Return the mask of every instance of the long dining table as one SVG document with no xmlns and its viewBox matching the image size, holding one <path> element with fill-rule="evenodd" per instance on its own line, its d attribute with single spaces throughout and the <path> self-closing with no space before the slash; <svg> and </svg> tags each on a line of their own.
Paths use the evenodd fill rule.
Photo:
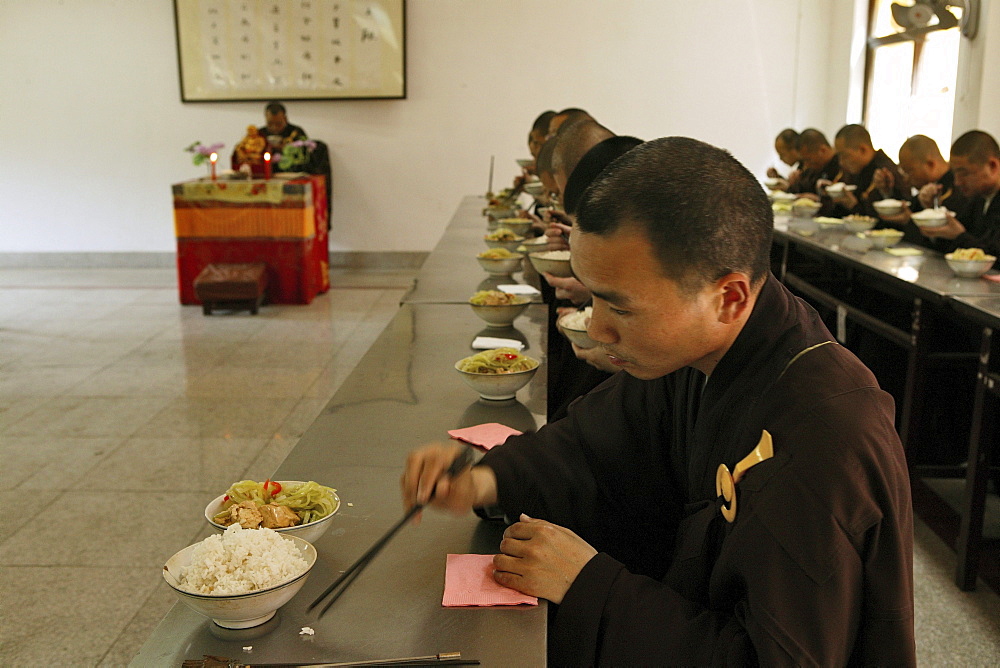
<svg viewBox="0 0 1000 668">
<path fill-rule="evenodd" d="M 476 659 L 484 666 L 545 665 L 547 605 L 455 608 L 441 606 L 447 554 L 495 554 L 505 526 L 500 522 L 425 510 L 420 524 L 404 526 L 322 618 L 306 610 L 310 602 L 404 515 L 398 483 L 408 450 L 425 442 L 446 440 L 450 429 L 495 422 L 526 432 L 544 424 L 546 412 L 546 374 L 542 367 L 513 400 L 497 402 L 479 399 L 454 370 L 455 361 L 472 354 L 472 338 L 481 334 L 517 339 L 525 344 L 524 352 L 545 364 L 547 308 L 534 303 L 508 328 L 486 328 L 465 301 L 489 278 L 474 258 L 485 246 L 486 220 L 481 214 L 484 198 L 465 197 L 419 273 L 413 288 L 394 317 L 271 478 L 279 480 L 314 480 L 336 488 L 342 502 L 331 529 L 315 543 L 319 557 L 302 590 L 263 626 L 238 631 L 225 629 L 177 602 L 132 661 L 135 666 L 178 666 L 186 659 L 201 659 L 204 655 L 230 657 L 247 664 L 356 662 L 460 652 L 463 659 Z M 517 273 L 498 282 L 525 282 L 524 275 Z M 299 634 L 307 626 L 314 634 Z"/>
<path fill-rule="evenodd" d="M 1000 325 L 1000 282 L 986 278 L 957 278 L 940 252 L 904 242 L 889 250 L 873 250 L 863 240 L 836 224 L 824 224 L 776 215 L 773 264 L 777 277 L 799 294 L 836 314 L 834 333 L 843 343 L 850 321 L 907 351 L 904 387 L 901 397 L 900 437 L 908 451 L 915 437 L 934 371 L 948 365 L 967 368 L 973 393 L 969 398 L 972 425 L 968 434 L 958 435 L 968 441 L 964 464 L 956 467 L 911 467 L 917 475 L 966 477 L 966 489 L 958 514 L 960 525 L 956 542 L 955 582 L 962 590 L 975 590 L 983 527 L 986 490 L 1000 416 L 996 403 L 1000 395 L 1000 353 L 994 332 Z M 869 286 L 887 298 L 868 308 L 844 296 L 844 290 L 830 285 L 830 274 L 838 271 L 849 290 Z M 948 348 L 947 337 L 935 336 L 953 326 L 978 333 L 978 344 Z M 909 311 L 905 327 L 887 316 L 893 304 Z M 817 272 L 816 261 L 826 264 Z"/>
</svg>

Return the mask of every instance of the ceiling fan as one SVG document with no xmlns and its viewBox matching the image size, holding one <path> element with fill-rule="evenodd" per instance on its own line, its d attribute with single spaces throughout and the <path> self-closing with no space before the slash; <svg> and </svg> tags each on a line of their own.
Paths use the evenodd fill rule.
<svg viewBox="0 0 1000 668">
<path fill-rule="evenodd" d="M 958 26 L 964 36 L 970 39 L 974 38 L 978 29 L 979 0 L 917 0 L 909 5 L 894 1 L 890 7 L 892 18 L 904 30 L 881 37 L 873 37 L 869 39 L 870 46 L 876 46 L 905 41 L 921 39 L 928 33 L 952 28 Z M 952 7 L 962 8 L 962 14 L 960 20 L 949 8 Z M 937 22 L 932 22 L 936 16 Z"/>
</svg>

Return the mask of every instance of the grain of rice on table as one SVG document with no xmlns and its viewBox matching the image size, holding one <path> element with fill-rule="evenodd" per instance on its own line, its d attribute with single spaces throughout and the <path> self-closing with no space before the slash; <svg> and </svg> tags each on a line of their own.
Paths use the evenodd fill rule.
<svg viewBox="0 0 1000 668">
<path fill-rule="evenodd" d="M 248 593 L 273 587 L 297 576 L 308 568 L 308 562 L 302 557 L 293 541 L 284 539 L 281 535 L 269 528 L 245 529 L 235 523 L 221 535 L 212 535 L 204 540 L 193 550 L 190 564 L 183 571 L 178 581 L 180 588 L 193 593 L 223 596 Z"/>
</svg>

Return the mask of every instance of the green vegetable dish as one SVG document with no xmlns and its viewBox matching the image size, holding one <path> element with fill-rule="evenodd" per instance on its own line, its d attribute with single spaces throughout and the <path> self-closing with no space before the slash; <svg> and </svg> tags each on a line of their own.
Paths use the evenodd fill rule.
<svg viewBox="0 0 1000 668">
<path fill-rule="evenodd" d="M 458 369 L 465 372 L 481 374 L 506 374 L 531 370 L 538 366 L 538 361 L 523 355 L 513 348 L 499 348 L 484 351 L 464 359 L 458 364 Z"/>
<path fill-rule="evenodd" d="M 222 509 L 212 518 L 216 523 L 226 525 L 232 523 L 233 519 L 231 508 L 242 503 L 249 502 L 260 508 L 266 506 L 284 506 L 297 515 L 301 524 L 307 524 L 326 517 L 337 510 L 339 502 L 334 489 L 319 484 L 313 481 L 283 486 L 275 481 L 267 480 L 262 483 L 251 480 L 243 480 L 232 485 L 226 492 Z"/>
</svg>

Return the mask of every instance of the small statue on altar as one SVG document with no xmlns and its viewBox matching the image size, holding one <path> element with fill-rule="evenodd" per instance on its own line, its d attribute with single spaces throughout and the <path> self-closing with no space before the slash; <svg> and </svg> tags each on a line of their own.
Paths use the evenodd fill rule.
<svg viewBox="0 0 1000 668">
<path fill-rule="evenodd" d="M 264 161 L 264 153 L 267 147 L 267 140 L 259 131 L 255 125 L 248 125 L 246 136 L 236 145 L 234 156 L 234 167 L 238 168 L 244 164 L 248 164 L 252 167 L 262 165 Z"/>
</svg>

